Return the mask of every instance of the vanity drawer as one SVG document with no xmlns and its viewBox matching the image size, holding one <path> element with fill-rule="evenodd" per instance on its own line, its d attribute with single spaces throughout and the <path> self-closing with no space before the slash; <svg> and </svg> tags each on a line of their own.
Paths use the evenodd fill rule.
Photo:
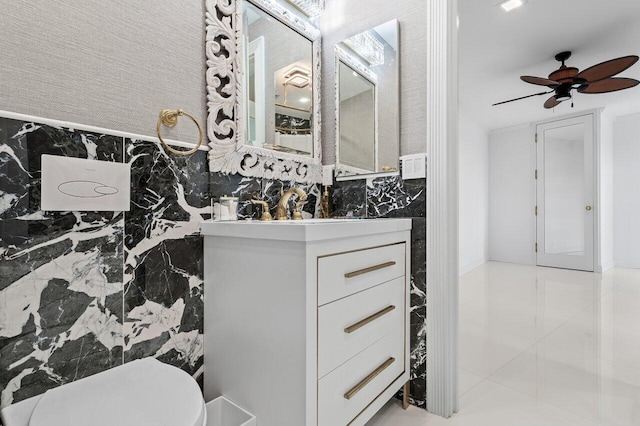
<svg viewBox="0 0 640 426">
<path fill-rule="evenodd" d="M 320 307 L 318 313 L 318 377 L 322 377 L 380 339 L 394 331 L 404 330 L 405 324 L 405 280 L 403 276 L 389 282 Z"/>
<path fill-rule="evenodd" d="M 318 258 L 318 305 L 320 306 L 388 281 L 405 275 L 405 243 L 391 245 L 323 257 Z"/>
<path fill-rule="evenodd" d="M 404 328 L 388 335 L 353 358 L 320 380 L 318 384 L 318 426 L 346 426 L 355 418 L 390 385 L 405 371 L 404 338 Z"/>
</svg>

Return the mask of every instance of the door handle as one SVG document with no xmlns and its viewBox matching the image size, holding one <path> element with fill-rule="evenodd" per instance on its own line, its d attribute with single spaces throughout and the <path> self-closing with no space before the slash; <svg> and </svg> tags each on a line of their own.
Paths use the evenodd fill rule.
<svg viewBox="0 0 640 426">
<path fill-rule="evenodd" d="M 585 207 L 587 211 L 591 211 L 592 209 L 592 207 L 591 206 L 587 206 Z"/>
</svg>

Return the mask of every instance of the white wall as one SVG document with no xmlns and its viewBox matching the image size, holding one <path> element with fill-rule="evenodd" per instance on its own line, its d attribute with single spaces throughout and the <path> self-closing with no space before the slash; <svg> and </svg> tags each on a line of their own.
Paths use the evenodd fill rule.
<svg viewBox="0 0 640 426">
<path fill-rule="evenodd" d="M 536 264 L 534 246 L 536 241 L 534 208 L 536 203 L 534 172 L 535 168 L 535 146 L 531 127 L 527 125 L 494 131 L 489 134 L 489 260 L 526 264 Z"/>
<path fill-rule="evenodd" d="M 459 255 L 459 272 L 461 276 L 488 260 L 489 188 L 489 141 L 487 133 L 471 119 L 469 115 L 461 107 L 459 118 Z"/>
<path fill-rule="evenodd" d="M 614 241 L 614 257 L 616 267 L 640 268 L 640 114 L 618 118 L 614 124 L 613 167 Z"/>
<path fill-rule="evenodd" d="M 600 116 L 599 177 L 600 201 L 596 207 L 600 232 L 600 258 L 596 260 L 596 270 L 606 270 L 614 266 L 640 269 L 640 113 L 615 119 L 604 113 Z M 534 172 L 535 168 L 535 146 L 532 142 L 532 131 L 529 125 L 492 131 L 489 136 L 489 260 L 528 264 L 535 264 L 535 253 L 533 249 L 536 240 L 534 208 L 536 203 Z"/>
<path fill-rule="evenodd" d="M 599 204 L 600 208 L 598 213 L 600 233 L 600 249 L 599 258 L 596 263 L 596 271 L 603 272 L 611 268 L 615 265 L 614 241 L 614 225 L 615 219 L 614 214 L 615 210 L 614 199 L 614 144 L 615 140 L 614 131 L 614 118 L 603 112 L 600 116 L 600 145 L 599 150 L 600 161 L 599 168 L 600 180 L 599 184 L 600 188 L 600 197 Z M 636 167 L 640 167 L 638 162 Z"/>
<path fill-rule="evenodd" d="M 322 32 L 322 118 L 323 164 L 332 164 L 335 160 L 335 105 L 334 101 L 335 83 L 334 71 L 335 67 L 334 45 L 358 33 L 375 27 L 397 17 L 400 27 L 400 156 L 425 152 L 424 136 L 427 132 L 426 111 L 427 100 L 425 96 L 427 78 L 425 72 L 428 68 L 427 57 L 424 53 L 428 27 L 424 24 L 428 22 L 427 7 L 419 7 L 422 3 L 418 1 L 400 3 L 387 0 L 326 0 L 326 11 L 319 19 L 317 24 Z"/>
</svg>

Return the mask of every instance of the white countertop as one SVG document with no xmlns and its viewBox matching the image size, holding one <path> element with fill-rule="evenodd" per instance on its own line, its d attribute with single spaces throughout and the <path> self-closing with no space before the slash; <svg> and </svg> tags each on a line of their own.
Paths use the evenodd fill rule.
<svg viewBox="0 0 640 426">
<path fill-rule="evenodd" d="M 383 219 L 311 219 L 307 220 L 267 221 L 248 220 L 240 221 L 209 221 L 200 223 L 200 232 L 204 237 L 212 236 L 291 241 L 307 242 L 385 233 L 410 230 L 412 226 L 412 219 L 381 218 Z"/>
</svg>

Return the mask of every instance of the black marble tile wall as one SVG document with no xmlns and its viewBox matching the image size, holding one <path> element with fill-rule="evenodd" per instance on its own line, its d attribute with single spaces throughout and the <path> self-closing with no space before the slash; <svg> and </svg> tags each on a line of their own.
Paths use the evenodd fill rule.
<svg viewBox="0 0 640 426">
<path fill-rule="evenodd" d="M 280 193 L 291 188 L 291 183 L 208 172 L 206 152 L 200 151 L 188 157 L 169 155 L 156 143 L 8 119 L 0 117 L 0 408 L 50 389 L 141 357 L 152 356 L 190 372 L 202 385 L 203 361 L 203 241 L 198 232 L 198 223 L 211 217 L 211 203 L 226 195 L 239 197 L 238 218 L 258 218 L 261 212 L 250 199 L 268 200 L 274 215 Z M 394 177 L 338 182 L 332 187 L 332 215 L 340 217 L 414 217 L 412 237 L 411 318 L 412 403 L 425 406 L 425 302 L 426 284 L 425 261 L 425 179 L 404 181 Z M 115 162 L 128 162 L 131 166 L 131 208 L 129 212 L 45 212 L 40 209 L 40 155 L 46 154 Z M 302 215 L 307 218 L 318 216 L 321 186 L 295 184 L 309 194 Z M 298 200 L 294 195 L 289 203 L 290 212 Z"/>
<path fill-rule="evenodd" d="M 367 216 L 367 191 L 366 180 L 362 179 L 343 181 L 340 182 L 336 181 L 331 188 L 331 213 L 333 217 L 358 217 L 363 218 Z"/>
<path fill-rule="evenodd" d="M 251 201 L 253 199 L 262 199 L 262 178 L 245 177 L 238 174 L 228 175 L 217 172 L 210 172 L 210 194 L 214 202 L 218 202 L 220 197 L 227 196 L 238 197 L 238 209 L 237 213 L 240 220 L 249 218 L 254 219 L 259 218 L 261 211 L 259 206 L 254 205 Z"/>
<path fill-rule="evenodd" d="M 307 199 L 301 210 L 304 219 L 317 217 L 320 206 L 320 184 L 304 184 L 250 177 L 246 177 L 239 175 L 229 175 L 213 172 L 210 176 L 210 193 L 215 203 L 220 197 L 227 196 L 238 197 L 238 219 L 259 219 L 262 213 L 262 207 L 252 204 L 252 199 L 265 201 L 269 203 L 271 214 L 275 217 L 278 202 L 282 193 L 294 186 L 299 188 L 307 193 Z M 292 196 L 289 201 L 289 213 L 293 211 L 298 200 L 298 196 Z"/>
<path fill-rule="evenodd" d="M 152 356 L 185 370 L 201 381 L 203 360 L 203 285 L 202 240 L 198 233 L 198 222 L 210 218 L 209 178 L 206 152 L 198 152 L 189 157 L 167 155 L 156 143 L 8 119 L 0 117 L 0 408 L 39 394 L 51 388 L 88 376 L 137 358 Z M 40 209 L 41 154 L 47 154 L 95 160 L 130 163 L 132 168 L 131 207 L 130 212 L 45 212 Z"/>
<path fill-rule="evenodd" d="M 425 217 L 426 213 L 426 183 L 425 179 L 417 179 L 403 180 L 398 176 L 391 176 L 371 179 L 367 179 L 367 218 L 373 218 L 392 217 L 396 218 L 419 217 Z"/>
<path fill-rule="evenodd" d="M 291 183 L 208 172 L 207 152 L 199 151 L 188 157 L 169 154 L 156 143 L 8 119 L 0 118 L 0 408 L 39 394 L 51 388 L 82 378 L 135 359 L 152 356 L 183 369 L 195 377 L 202 386 L 203 372 L 203 240 L 199 233 L 199 222 L 211 218 L 211 203 L 226 195 L 239 197 L 238 218 L 258 218 L 260 210 L 249 201 L 254 198 L 268 200 L 274 212 L 280 192 L 291 188 Z M 129 163 L 131 167 L 131 203 L 129 212 L 45 212 L 40 209 L 40 158 L 42 154 Z M 318 185 L 297 185 L 310 194 L 302 212 L 305 217 L 313 217 L 319 207 L 320 189 Z M 295 206 L 296 197 L 291 197 L 290 207 Z"/>
<path fill-rule="evenodd" d="M 124 301 L 124 362 L 151 356 L 183 369 L 197 378 L 203 374 L 203 295 L 204 291 L 203 270 L 203 241 L 199 234 L 199 223 L 211 217 L 207 152 L 199 151 L 188 157 L 169 154 L 156 143 L 126 139 L 125 144 L 126 160 L 131 166 L 131 210 L 125 214 Z"/>
<path fill-rule="evenodd" d="M 413 217 L 412 224 L 411 295 L 410 321 L 411 333 L 411 351 L 410 355 L 411 369 L 411 392 L 410 399 L 412 404 L 426 409 L 426 287 L 426 218 Z"/>
<path fill-rule="evenodd" d="M 123 297 L 123 262 L 124 214 L 116 212 L 45 212 L 40 209 L 41 154 L 48 154 L 105 161 L 122 162 L 124 157 L 124 142 L 122 138 L 1 118 L 0 123 L 0 407 L 41 393 L 49 388 L 82 378 L 122 363 Z"/>
<path fill-rule="evenodd" d="M 411 327 L 411 379 L 410 400 L 413 405 L 426 408 L 426 229 L 426 179 L 402 180 L 399 175 L 382 177 L 335 182 L 331 189 L 332 209 L 332 216 L 336 217 L 353 216 L 371 218 L 412 218 L 411 309 L 410 315 Z"/>
</svg>

